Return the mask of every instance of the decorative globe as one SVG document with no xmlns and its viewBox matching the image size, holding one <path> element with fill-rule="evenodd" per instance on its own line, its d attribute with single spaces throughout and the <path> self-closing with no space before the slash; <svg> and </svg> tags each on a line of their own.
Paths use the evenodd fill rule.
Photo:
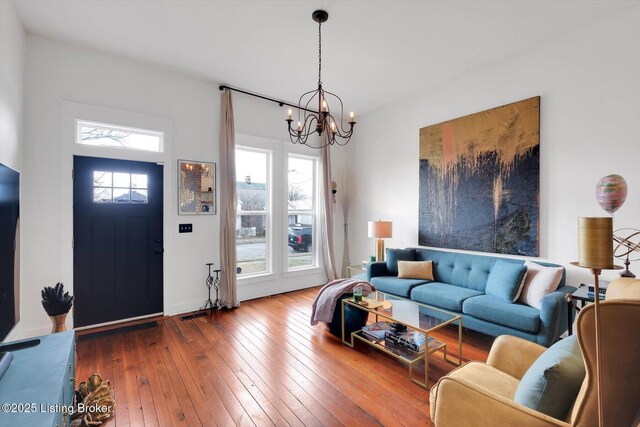
<svg viewBox="0 0 640 427">
<path fill-rule="evenodd" d="M 627 184 L 625 180 L 622 176 L 615 174 L 611 174 L 600 179 L 596 187 L 596 198 L 601 207 L 608 213 L 612 214 L 620 208 L 625 202 L 627 195 Z"/>
</svg>

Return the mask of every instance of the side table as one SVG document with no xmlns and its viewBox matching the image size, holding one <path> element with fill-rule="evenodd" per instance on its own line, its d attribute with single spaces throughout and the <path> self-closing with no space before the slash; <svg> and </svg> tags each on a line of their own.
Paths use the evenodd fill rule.
<svg viewBox="0 0 640 427">
<path fill-rule="evenodd" d="M 349 275 L 349 277 L 354 277 L 354 276 L 362 274 L 366 272 L 366 265 L 363 261 L 363 263 L 349 265 L 347 268 Z"/>
<path fill-rule="evenodd" d="M 570 294 L 567 294 L 565 298 L 568 304 L 568 336 L 572 335 L 573 329 L 574 314 L 573 316 L 574 309 L 577 313 L 588 304 L 594 302 L 594 297 L 588 295 L 588 287 L 585 283 L 581 283 L 577 290 Z M 603 282 L 605 289 L 608 282 Z"/>
</svg>

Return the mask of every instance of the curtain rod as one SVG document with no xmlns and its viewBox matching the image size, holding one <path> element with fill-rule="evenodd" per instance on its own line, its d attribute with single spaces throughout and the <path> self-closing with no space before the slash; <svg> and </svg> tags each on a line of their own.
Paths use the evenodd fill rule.
<svg viewBox="0 0 640 427">
<path fill-rule="evenodd" d="M 276 103 L 281 107 L 285 105 L 301 110 L 317 114 L 317 111 L 312 110 L 280 100 L 279 100 L 261 95 L 251 92 L 236 88 L 225 85 L 220 85 L 219 90 L 223 91 L 224 89 L 234 91 L 248 95 Z"/>
</svg>

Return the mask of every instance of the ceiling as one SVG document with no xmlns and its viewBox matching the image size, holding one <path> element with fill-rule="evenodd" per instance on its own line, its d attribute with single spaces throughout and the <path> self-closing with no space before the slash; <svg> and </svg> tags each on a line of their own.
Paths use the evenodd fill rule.
<svg viewBox="0 0 640 427">
<path fill-rule="evenodd" d="M 137 0 L 13 0 L 27 32 L 143 61 L 203 78 L 290 101 L 296 101 L 301 93 L 313 89 L 317 83 L 317 25 L 310 17 L 314 9 L 323 8 L 329 12 L 329 21 L 323 25 L 323 82 L 325 89 L 341 95 L 347 110 L 362 113 L 420 90 L 424 90 L 477 68 L 518 54 L 531 47 L 639 4 L 638 0 L 619 1 L 537 0 L 402 1 L 294 0 L 273 1 Z"/>
</svg>

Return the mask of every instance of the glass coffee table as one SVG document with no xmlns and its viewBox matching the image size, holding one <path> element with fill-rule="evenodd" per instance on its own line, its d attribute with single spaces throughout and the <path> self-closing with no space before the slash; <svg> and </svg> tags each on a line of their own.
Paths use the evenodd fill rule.
<svg viewBox="0 0 640 427">
<path fill-rule="evenodd" d="M 341 310 L 342 320 L 342 339 L 343 343 L 353 348 L 357 339 L 364 342 L 386 353 L 409 366 L 409 380 L 423 387 L 428 388 L 429 355 L 439 350 L 443 351 L 444 359 L 450 363 L 459 366 L 462 362 L 462 316 L 410 300 L 377 291 L 362 297 L 367 305 L 355 302 L 353 297 L 343 299 Z M 385 321 L 405 325 L 408 329 L 420 332 L 425 335 L 425 350 L 419 353 L 403 350 L 397 346 L 392 347 L 386 344 L 385 340 L 373 340 L 364 336 L 362 330 L 352 332 L 349 337 L 345 337 L 344 318 L 344 312 L 345 304 L 368 312 L 374 315 L 374 322 Z M 433 332 L 446 326 L 458 321 L 458 353 L 457 362 L 447 357 L 447 345 L 430 337 Z M 424 360 L 424 382 L 414 377 L 413 372 L 413 365 Z"/>
</svg>

